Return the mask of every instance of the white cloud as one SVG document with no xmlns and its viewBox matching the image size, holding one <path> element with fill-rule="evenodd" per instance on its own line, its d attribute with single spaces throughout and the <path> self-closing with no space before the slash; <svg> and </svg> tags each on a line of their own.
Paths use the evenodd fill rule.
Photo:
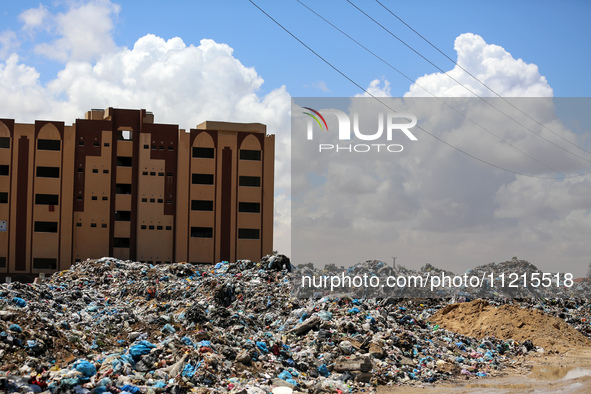
<svg viewBox="0 0 591 394">
<path fill-rule="evenodd" d="M 366 89 L 366 92 L 358 94 L 354 97 L 391 97 L 391 91 L 390 82 L 384 79 L 380 80 L 381 79 L 376 79 L 371 81 L 369 85 Z"/>
<path fill-rule="evenodd" d="M 50 16 L 51 16 L 48 10 L 44 5 L 40 4 L 39 7 L 35 8 L 28 9 L 23 12 L 19 15 L 19 20 L 23 21 L 23 30 L 31 32 L 35 30 L 42 29 L 47 29 Z"/>
<path fill-rule="evenodd" d="M 6 30 L 0 33 L 0 59 L 4 59 L 15 49 L 20 45 L 19 41 L 14 31 Z"/>
<path fill-rule="evenodd" d="M 37 44 L 35 51 L 48 57 L 48 58 L 66 62 L 70 60 L 79 61 L 90 61 L 95 59 L 103 53 L 110 53 L 116 46 L 112 36 L 112 31 L 114 27 L 113 19 L 118 13 L 121 7 L 106 0 L 96 0 L 81 4 L 70 4 L 70 8 L 66 12 L 55 15 L 50 15 L 47 10 L 33 9 L 25 11 L 21 16 L 26 28 L 37 28 L 44 23 L 50 23 L 58 37 L 53 42 Z"/>
<path fill-rule="evenodd" d="M 502 47 L 486 43 L 483 38 L 478 35 L 470 33 L 465 33 L 456 38 L 454 47 L 457 53 L 457 66 L 447 72 L 448 76 L 442 73 L 437 73 L 426 75 L 417 79 L 416 83 L 411 86 L 405 97 L 430 97 L 431 95 L 423 90 L 424 88 L 435 96 L 456 97 L 476 97 L 465 88 L 466 87 L 480 97 L 492 97 L 497 96 L 465 72 L 459 66 L 467 70 L 479 80 L 503 97 L 551 97 L 554 93 L 545 78 L 539 72 L 538 67 L 534 64 L 528 64 L 521 59 L 516 59 Z"/>
</svg>

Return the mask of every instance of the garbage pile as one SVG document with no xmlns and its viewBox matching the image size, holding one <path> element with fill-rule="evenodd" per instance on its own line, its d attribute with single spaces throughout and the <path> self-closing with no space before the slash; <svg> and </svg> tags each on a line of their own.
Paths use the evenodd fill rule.
<svg viewBox="0 0 591 394">
<path fill-rule="evenodd" d="M 97 393 L 136 394 L 202 392 L 269 393 L 276 387 L 287 387 L 301 393 L 374 391 L 378 385 L 428 384 L 463 377 L 484 377 L 498 374 L 507 366 L 520 367 L 520 355 L 538 353 L 535 343 L 501 339 L 489 336 L 479 339 L 446 330 L 429 319 L 447 303 L 439 299 L 360 299 L 348 295 L 301 298 L 294 297 L 291 279 L 295 271 L 286 255 L 265 256 L 261 262 L 241 261 L 204 267 L 187 264 L 156 265 L 105 258 L 81 262 L 38 283 L 24 284 L 16 282 L 0 285 L 0 389 L 8 392 Z M 565 306 L 538 303 L 544 309 L 559 310 Z M 584 319 L 585 312 L 564 315 Z"/>
</svg>

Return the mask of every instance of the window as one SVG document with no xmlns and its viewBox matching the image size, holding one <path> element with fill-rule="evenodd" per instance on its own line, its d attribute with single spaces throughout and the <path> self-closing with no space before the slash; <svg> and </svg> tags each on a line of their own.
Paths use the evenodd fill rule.
<svg viewBox="0 0 591 394">
<path fill-rule="evenodd" d="M 96 141 L 93 142 L 93 147 L 100 147 L 100 142 Z"/>
<path fill-rule="evenodd" d="M 60 168 L 58 167 L 47 167 L 39 166 L 41 167 L 37 167 L 36 177 L 40 177 L 55 178 L 59 178 L 60 174 Z"/>
<path fill-rule="evenodd" d="M 34 226 L 34 232 L 53 233 L 57 233 L 58 231 L 58 224 L 59 223 L 55 222 L 35 221 Z"/>
<path fill-rule="evenodd" d="M 260 177 L 252 176 L 240 176 L 239 179 L 239 186 L 254 187 L 260 187 Z"/>
<path fill-rule="evenodd" d="M 132 167 L 132 157 L 119 157 L 118 155 L 117 160 L 117 166 L 126 167 Z"/>
<path fill-rule="evenodd" d="M 111 145 L 107 142 L 106 142 L 102 145 L 105 147 L 109 147 Z"/>
<path fill-rule="evenodd" d="M 164 176 L 164 173 L 163 172 L 159 172 L 158 175 L 159 176 Z"/>
<path fill-rule="evenodd" d="M 161 144 L 159 147 L 160 152 L 161 151 L 165 150 L 164 149 L 164 148 Z"/>
<path fill-rule="evenodd" d="M 174 151 L 174 147 L 172 146 L 168 146 L 167 150 L 168 148 L 168 151 Z"/>
<path fill-rule="evenodd" d="M 117 133 L 117 140 L 120 140 L 131 141 L 133 136 L 133 132 L 128 130 L 118 130 Z"/>
<path fill-rule="evenodd" d="M 105 201 L 109 200 L 108 199 L 108 197 L 106 196 L 102 196 L 102 200 Z"/>
<path fill-rule="evenodd" d="M 238 238 L 241 239 L 259 239 L 259 229 L 252 229 L 244 228 L 242 229 L 238 229 Z"/>
<path fill-rule="evenodd" d="M 77 222 L 79 223 L 76 223 L 76 227 L 82 227 L 82 223 L 81 222 Z"/>
<path fill-rule="evenodd" d="M 92 173 L 98 173 L 98 168 L 97 170 L 96 168 L 92 170 Z"/>
<path fill-rule="evenodd" d="M 163 203 L 163 199 L 158 199 L 158 201 L 157 199 L 158 203 Z"/>
<path fill-rule="evenodd" d="M 152 225 L 150 225 L 149 228 L 149 230 L 154 230 L 155 227 Z"/>
<path fill-rule="evenodd" d="M 113 246 L 116 248 L 129 248 L 130 246 L 130 238 L 119 238 L 115 237 L 114 240 Z"/>
<path fill-rule="evenodd" d="M 191 227 L 191 237 L 200 238 L 212 238 L 213 234 L 213 231 L 211 227 Z"/>
<path fill-rule="evenodd" d="M 107 228 L 107 224 L 106 223 L 102 223 L 101 226 L 101 228 Z"/>
<path fill-rule="evenodd" d="M 214 148 L 193 147 L 192 152 L 192 157 L 195 158 L 214 158 Z"/>
<path fill-rule="evenodd" d="M 145 144 L 143 146 L 144 149 L 148 149 L 151 147 L 149 145 Z"/>
<path fill-rule="evenodd" d="M 240 150 L 240 158 L 241 160 L 245 160 L 260 161 L 261 159 L 261 151 L 259 150 Z"/>
<path fill-rule="evenodd" d="M 141 229 L 145 229 L 143 230 L 147 229 L 147 226 L 146 225 L 141 225 Z"/>
<path fill-rule="evenodd" d="M 215 184 L 214 183 L 214 175 L 212 174 L 192 174 L 192 184 L 211 185 Z"/>
<path fill-rule="evenodd" d="M 58 205 L 59 203 L 59 195 L 49 194 L 36 194 L 35 197 L 35 204 L 40 205 Z"/>
<path fill-rule="evenodd" d="M 0 257 L 0 268 L 6 268 L 6 257 Z"/>
<path fill-rule="evenodd" d="M 9 174 L 9 165 L 0 165 L 0 175 L 8 176 Z"/>
<path fill-rule="evenodd" d="M 157 230 L 163 230 L 163 226 L 157 226 Z"/>
<path fill-rule="evenodd" d="M 10 149 L 10 138 L 8 137 L 0 137 L 0 149 Z"/>
<path fill-rule="evenodd" d="M 170 226 L 166 226 L 166 230 L 172 230 L 172 227 Z"/>
<path fill-rule="evenodd" d="M 116 194 L 131 194 L 131 184 L 116 184 Z"/>
<path fill-rule="evenodd" d="M 167 175 L 168 177 L 172 177 L 173 175 L 173 173 L 172 172 L 168 172 Z"/>
<path fill-rule="evenodd" d="M 148 201 L 147 198 L 142 198 L 141 202 L 142 201 L 143 202 L 147 202 Z"/>
<path fill-rule="evenodd" d="M 131 211 L 115 211 L 115 221 L 130 221 L 131 219 Z"/>
<path fill-rule="evenodd" d="M 153 199 L 152 197 L 150 200 L 150 203 L 154 203 L 155 201 L 154 197 Z"/>
<path fill-rule="evenodd" d="M 8 192 L 0 192 L 0 203 L 8 203 Z"/>
<path fill-rule="evenodd" d="M 260 203 L 244 202 L 239 202 L 239 212 L 254 213 L 260 213 Z"/>
<path fill-rule="evenodd" d="M 213 211 L 213 201 L 203 200 L 192 200 L 191 203 L 191 210 L 198 211 Z"/>
<path fill-rule="evenodd" d="M 150 176 L 155 176 L 156 174 L 156 172 L 150 172 Z"/>
<path fill-rule="evenodd" d="M 80 146 L 84 146 L 84 140 L 82 139 L 80 139 L 78 145 Z"/>
<path fill-rule="evenodd" d="M 166 202 L 166 204 L 172 204 L 173 202 L 173 200 L 171 199 L 167 199 Z"/>
<path fill-rule="evenodd" d="M 91 199 L 95 201 L 96 201 L 98 197 L 96 196 L 92 196 Z"/>
<path fill-rule="evenodd" d="M 78 173 L 83 173 L 84 169 L 81 167 L 80 166 L 77 170 Z"/>
<path fill-rule="evenodd" d="M 42 150 L 59 151 L 61 146 L 61 142 L 60 140 L 38 139 L 37 142 L 37 148 L 38 150 Z"/>
<path fill-rule="evenodd" d="M 36 269 L 56 269 L 57 267 L 57 259 L 55 258 L 34 258 L 33 261 L 33 268 Z"/>
<path fill-rule="evenodd" d="M 91 228 L 96 228 L 97 226 L 97 224 L 95 223 L 91 223 Z"/>
<path fill-rule="evenodd" d="M 142 175 L 147 176 L 148 174 L 148 172 L 147 171 L 143 171 Z"/>
<path fill-rule="evenodd" d="M 104 174 L 108 174 L 109 172 L 109 170 L 108 169 L 104 169 L 103 172 Z"/>
</svg>

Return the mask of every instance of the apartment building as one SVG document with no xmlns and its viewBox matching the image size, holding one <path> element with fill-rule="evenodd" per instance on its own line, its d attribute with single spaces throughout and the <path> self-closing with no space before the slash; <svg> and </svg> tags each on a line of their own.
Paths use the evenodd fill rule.
<svg viewBox="0 0 591 394">
<path fill-rule="evenodd" d="M 105 110 L 92 110 L 70 126 L 54 121 L 37 121 L 33 124 L 20 124 L 11 119 L 0 119 L 0 277 L 34 276 L 68 268 L 74 261 L 109 256 L 158 264 L 174 262 L 210 263 L 246 259 L 255 261 L 272 252 L 274 173 L 274 135 L 266 135 L 266 125 L 207 121 L 186 132 L 173 124 L 156 124 L 152 114 L 143 110 L 109 108 Z"/>
</svg>

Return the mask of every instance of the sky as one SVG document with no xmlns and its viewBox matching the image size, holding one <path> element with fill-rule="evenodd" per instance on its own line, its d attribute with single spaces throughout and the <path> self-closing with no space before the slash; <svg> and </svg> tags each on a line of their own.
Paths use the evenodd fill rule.
<svg viewBox="0 0 591 394">
<path fill-rule="evenodd" d="M 291 134 L 290 114 L 292 97 L 354 97 L 368 91 L 375 95 L 408 97 L 426 94 L 419 85 L 438 96 L 471 96 L 441 71 L 449 71 L 479 95 L 492 95 L 375 1 L 351 1 L 374 19 L 375 23 L 347 1 L 301 1 L 386 61 L 388 65 L 366 52 L 295 0 L 254 2 L 335 68 L 331 67 L 267 17 L 249 1 L 133 1 L 84 0 L 26 1 L 4 2 L 0 16 L 0 116 L 22 122 L 51 119 L 73 122 L 89 109 L 109 107 L 142 108 L 154 112 L 156 122 L 178 124 L 186 130 L 205 120 L 219 120 L 264 123 L 276 137 L 275 250 L 290 255 L 291 251 Z M 491 86 L 497 93 L 509 97 L 587 97 L 591 91 L 591 78 L 587 77 L 591 62 L 591 49 L 586 39 L 591 36 L 591 25 L 587 23 L 591 3 L 584 1 L 463 1 L 381 2 L 449 57 Z M 540 222 L 533 208 L 529 218 L 537 226 L 549 226 L 544 239 L 562 242 L 579 274 L 584 274 L 591 259 L 590 251 L 577 240 L 589 230 L 589 208 L 576 203 L 556 212 L 556 220 Z M 471 255 L 476 264 L 506 260 L 516 255 L 549 268 L 554 258 L 530 249 L 503 248 L 500 238 L 498 251 L 485 256 Z M 490 187 L 496 194 L 513 189 L 515 198 L 527 188 L 538 196 L 540 210 L 557 197 L 542 185 L 528 185 L 519 177 L 495 182 Z M 422 263 L 411 251 L 398 257 L 411 266 Z M 570 137 L 589 147 L 584 128 Z M 554 151 L 547 153 L 559 162 L 563 154 Z M 559 232 L 575 220 L 574 230 Z M 402 41 L 433 63 L 426 62 Z M 389 259 L 389 254 L 367 258 Z"/>
</svg>

